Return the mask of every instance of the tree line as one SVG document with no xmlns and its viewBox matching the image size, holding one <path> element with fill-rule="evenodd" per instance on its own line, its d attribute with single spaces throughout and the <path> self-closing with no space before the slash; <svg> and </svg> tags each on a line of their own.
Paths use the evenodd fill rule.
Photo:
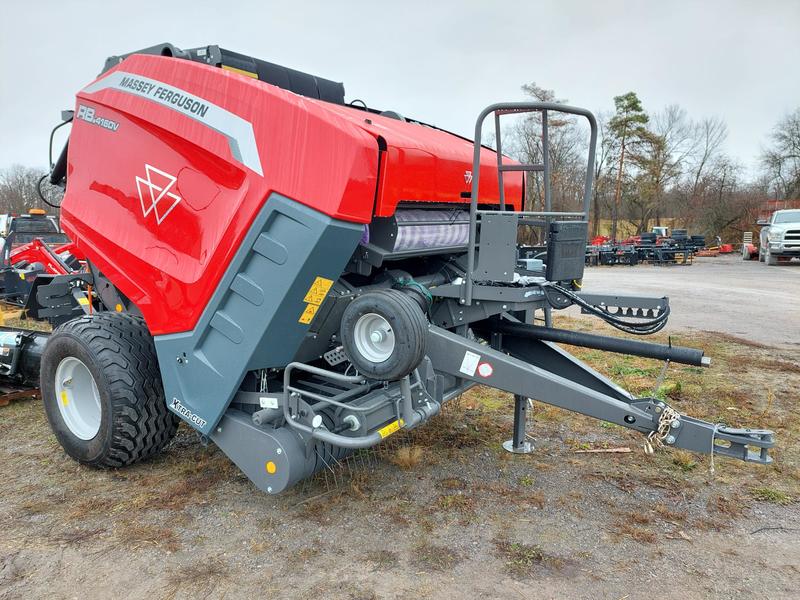
<svg viewBox="0 0 800 600">
<path fill-rule="evenodd" d="M 762 151 L 757 175 L 748 177 L 745 167 L 725 152 L 728 130 L 724 121 L 717 117 L 694 119 L 679 105 L 669 105 L 659 111 L 648 113 L 635 92 L 628 92 L 614 98 L 614 110 L 598 112 L 598 136 L 590 226 L 592 236 L 603 234 L 617 240 L 647 231 L 654 225 L 670 225 L 708 236 L 720 236 L 731 241 L 741 240 L 742 231 L 752 231 L 760 209 L 766 199 L 800 199 L 800 108 L 778 120 L 769 135 L 767 147 Z M 582 119 L 551 113 L 548 119 L 549 160 L 551 168 L 551 197 L 554 210 L 581 211 L 589 135 Z M 541 113 L 529 113 L 503 132 L 503 146 L 514 158 L 526 163 L 543 163 Z M 543 182 L 540 173 L 527 177 L 527 210 L 542 210 L 544 206 Z M 526 96 L 537 101 L 568 103 L 553 92 L 532 83 L 521 87 Z"/>
</svg>

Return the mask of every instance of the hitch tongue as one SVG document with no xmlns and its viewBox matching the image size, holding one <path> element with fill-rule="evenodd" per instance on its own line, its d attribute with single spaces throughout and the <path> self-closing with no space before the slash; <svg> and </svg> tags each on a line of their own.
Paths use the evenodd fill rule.
<svg viewBox="0 0 800 600">
<path fill-rule="evenodd" d="M 774 431 L 763 429 L 736 428 L 718 427 L 714 439 L 714 452 L 743 460 L 747 462 L 755 462 L 763 464 L 768 464 L 772 462 L 772 458 L 768 454 L 768 449 L 774 447 Z M 751 447 L 758 448 L 754 452 Z"/>
<path fill-rule="evenodd" d="M 693 451 L 725 456 L 759 464 L 769 464 L 773 461 L 768 452 L 775 444 L 773 431 L 765 429 L 737 428 L 730 428 L 720 424 L 715 425 L 689 416 L 681 415 L 680 419 L 682 426 L 678 429 L 673 429 L 671 433 L 674 437 L 671 445 Z"/>
</svg>

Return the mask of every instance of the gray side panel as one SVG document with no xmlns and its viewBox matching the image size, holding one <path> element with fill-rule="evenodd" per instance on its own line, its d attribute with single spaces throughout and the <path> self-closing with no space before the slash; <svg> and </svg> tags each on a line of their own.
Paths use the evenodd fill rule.
<svg viewBox="0 0 800 600">
<path fill-rule="evenodd" d="M 155 337 L 155 343 L 166 396 L 170 408 L 201 432 L 208 434 L 224 412 L 248 369 L 284 366 L 294 358 L 310 325 L 298 321 L 306 306 L 303 300 L 317 276 L 337 280 L 363 234 L 363 226 L 336 220 L 277 194 L 273 194 L 267 200 L 193 331 Z"/>
</svg>

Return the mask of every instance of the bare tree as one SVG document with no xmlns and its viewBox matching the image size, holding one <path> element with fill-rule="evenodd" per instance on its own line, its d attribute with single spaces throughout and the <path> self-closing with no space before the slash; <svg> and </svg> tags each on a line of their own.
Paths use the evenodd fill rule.
<svg viewBox="0 0 800 600">
<path fill-rule="evenodd" d="M 720 156 L 711 165 L 701 184 L 704 191 L 702 209 L 697 219 L 697 227 L 708 234 L 720 236 L 724 238 L 741 240 L 742 231 L 751 231 L 764 195 L 764 189 L 757 184 L 749 183 L 742 180 L 743 167 L 728 157 Z"/>
<path fill-rule="evenodd" d="M 46 208 L 37 191 L 37 186 L 44 172 L 40 170 L 19 165 L 15 165 L 0 172 L 0 213 L 24 214 L 33 208 Z"/>
<path fill-rule="evenodd" d="M 596 114 L 598 130 L 597 150 L 594 171 L 594 179 L 592 205 L 592 237 L 599 235 L 600 222 L 602 218 L 603 208 L 607 214 L 610 209 L 609 197 L 617 164 L 616 157 L 618 150 L 616 139 L 610 132 L 609 127 L 610 114 L 602 111 Z"/>
<path fill-rule="evenodd" d="M 553 209 L 560 210 L 578 206 L 582 199 L 586 144 L 584 132 L 578 127 L 575 119 L 570 116 L 548 113 L 548 141 Z M 512 132 L 513 143 L 517 156 L 521 161 L 529 163 L 542 163 L 544 158 L 542 144 L 542 113 L 527 113 L 524 118 L 518 121 Z M 528 176 L 526 195 L 528 202 L 527 210 L 544 207 L 544 191 L 541 177 Z M 523 85 L 522 90 L 531 98 L 544 102 L 566 103 L 566 100 L 557 98 L 554 91 L 542 88 L 535 83 Z"/>
<path fill-rule="evenodd" d="M 771 136 L 771 145 L 763 152 L 761 160 L 771 183 L 777 196 L 782 199 L 800 198 L 800 107 L 792 113 L 780 120 L 773 130 Z"/>
<path fill-rule="evenodd" d="M 686 162 L 696 144 L 692 134 L 692 127 L 685 110 L 676 105 L 670 105 L 653 116 L 650 122 L 650 129 L 640 133 L 640 142 L 632 148 L 630 160 L 637 168 L 634 193 L 628 197 L 626 211 L 638 234 L 646 230 L 652 218 L 659 226 L 666 207 L 664 204 L 669 190 L 675 185 L 682 173 Z"/>
</svg>

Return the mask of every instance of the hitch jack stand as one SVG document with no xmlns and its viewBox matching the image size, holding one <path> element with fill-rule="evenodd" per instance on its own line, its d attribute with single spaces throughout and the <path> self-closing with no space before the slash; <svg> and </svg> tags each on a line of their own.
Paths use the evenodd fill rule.
<svg viewBox="0 0 800 600">
<path fill-rule="evenodd" d="M 511 440 L 503 442 L 503 448 L 511 453 L 525 454 L 533 452 L 535 446 L 526 440 L 526 432 L 527 412 L 529 408 L 529 400 L 525 396 L 514 394 L 515 401 L 514 414 L 513 436 Z"/>
</svg>

